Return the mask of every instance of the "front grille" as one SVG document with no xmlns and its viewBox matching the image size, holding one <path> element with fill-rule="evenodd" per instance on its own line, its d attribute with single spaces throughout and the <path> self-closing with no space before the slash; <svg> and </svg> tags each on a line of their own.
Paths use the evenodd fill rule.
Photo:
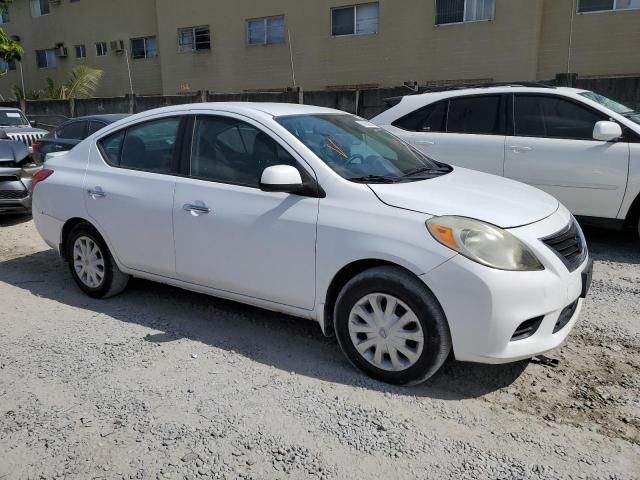
<svg viewBox="0 0 640 480">
<path fill-rule="evenodd" d="M 578 306 L 579 300 L 577 300 L 565 308 L 560 314 L 553 331 L 554 334 L 558 332 L 564 328 L 570 321 L 573 317 L 576 311 Z"/>
<path fill-rule="evenodd" d="M 575 271 L 582 263 L 586 257 L 587 251 L 586 246 L 575 220 L 572 220 L 570 224 L 561 231 L 549 237 L 541 239 L 562 261 L 571 272 Z"/>
<path fill-rule="evenodd" d="M 0 182 L 12 182 L 19 181 L 19 179 L 17 176 L 13 175 L 3 175 L 5 176 L 0 176 Z"/>
<path fill-rule="evenodd" d="M 2 191 L 0 189 L 0 199 L 6 200 L 7 199 L 22 199 L 27 197 L 28 196 L 28 192 L 24 190 L 20 190 Z"/>
<path fill-rule="evenodd" d="M 30 147 L 38 140 L 46 135 L 46 133 L 9 133 L 7 134 L 12 140 L 19 141 L 24 144 L 28 147 Z"/>
<path fill-rule="evenodd" d="M 542 322 L 545 316 L 541 316 L 526 321 L 519 325 L 512 337 L 511 340 L 512 341 L 522 340 L 530 337 L 536 333 Z"/>
</svg>

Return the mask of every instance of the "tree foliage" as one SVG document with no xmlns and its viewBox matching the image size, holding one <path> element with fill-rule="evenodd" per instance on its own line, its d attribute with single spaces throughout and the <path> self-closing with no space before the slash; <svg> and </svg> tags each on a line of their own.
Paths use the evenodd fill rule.
<svg viewBox="0 0 640 480">
<path fill-rule="evenodd" d="M 64 100 L 82 98 L 87 98 L 93 96 L 100 83 L 104 74 L 102 70 L 85 65 L 78 65 L 72 69 L 67 80 L 64 84 L 57 84 L 51 77 L 47 78 L 47 83 L 44 89 L 27 91 L 26 96 L 21 87 L 17 85 L 13 88 L 14 97 L 18 100 L 25 99 L 33 100 L 38 99 L 55 99 Z"/>
</svg>

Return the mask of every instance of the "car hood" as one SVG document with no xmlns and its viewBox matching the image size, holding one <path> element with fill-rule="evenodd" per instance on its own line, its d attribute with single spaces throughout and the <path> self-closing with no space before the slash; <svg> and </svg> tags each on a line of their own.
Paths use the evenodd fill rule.
<svg viewBox="0 0 640 480">
<path fill-rule="evenodd" d="M 4 126 L 0 126 L 0 129 L 5 131 L 8 134 L 30 134 L 28 133 L 37 134 L 47 134 L 48 131 L 42 129 L 31 127 L 20 127 Z"/>
<path fill-rule="evenodd" d="M 451 173 L 428 180 L 404 183 L 388 184 L 368 184 L 382 202 L 394 207 L 415 211 L 435 216 L 452 215 L 474 218 L 504 228 L 511 228 L 530 224 L 550 216 L 559 208 L 559 202 L 548 194 L 522 183 L 496 176 L 457 167 Z"/>
</svg>

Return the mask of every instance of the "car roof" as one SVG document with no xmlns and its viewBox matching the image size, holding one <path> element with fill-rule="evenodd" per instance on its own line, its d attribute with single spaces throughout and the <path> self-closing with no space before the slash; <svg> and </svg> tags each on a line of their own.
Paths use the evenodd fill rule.
<svg viewBox="0 0 640 480">
<path fill-rule="evenodd" d="M 69 119 L 64 123 L 68 123 L 74 121 L 83 121 L 98 120 L 105 121 L 108 123 L 113 123 L 122 119 L 130 116 L 130 114 L 97 114 L 93 115 L 88 115 Z"/>
<path fill-rule="evenodd" d="M 402 100 L 410 99 L 417 102 L 421 99 L 429 98 L 446 98 L 479 94 L 504 93 L 540 93 L 553 94 L 554 92 L 571 93 L 579 93 L 586 92 L 586 90 L 566 87 L 532 87 L 513 85 L 515 86 L 500 86 L 478 87 L 471 88 L 449 89 L 405 96 Z"/>
<path fill-rule="evenodd" d="M 10 107 L 0 107 L 0 111 L 4 111 L 21 112 L 22 114 L 22 110 L 20 108 Z"/>
<path fill-rule="evenodd" d="M 285 103 L 237 102 L 209 102 L 205 103 L 200 103 L 177 105 L 140 112 L 136 117 L 140 118 L 145 115 L 163 113 L 170 113 L 174 111 L 182 111 L 186 109 L 195 110 L 204 110 L 246 114 L 252 113 L 265 114 L 272 117 L 295 115 L 330 114 L 346 114 L 348 113 L 332 109 L 309 105 Z"/>
</svg>

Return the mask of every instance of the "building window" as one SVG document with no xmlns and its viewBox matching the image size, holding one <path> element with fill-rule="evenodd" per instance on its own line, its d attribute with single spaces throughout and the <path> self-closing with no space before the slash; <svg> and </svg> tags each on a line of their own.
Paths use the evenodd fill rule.
<svg viewBox="0 0 640 480">
<path fill-rule="evenodd" d="M 8 7 L 5 5 L 4 7 L 0 7 L 0 25 L 2 25 L 10 22 L 9 12 L 8 11 Z"/>
<path fill-rule="evenodd" d="M 96 54 L 98 57 L 102 56 L 106 56 L 108 51 L 107 48 L 107 43 L 105 42 L 98 42 L 95 44 L 96 50 Z"/>
<path fill-rule="evenodd" d="M 2 59 L 0 59 L 0 74 L 3 73 L 16 70 L 16 61 L 14 60 L 7 61 Z"/>
<path fill-rule="evenodd" d="M 276 16 L 278 17 L 273 17 L 249 20 L 247 21 L 248 41 L 249 45 L 257 45 L 280 44 L 285 42 L 285 20 L 284 16 Z"/>
<path fill-rule="evenodd" d="M 208 50 L 211 48 L 210 31 L 209 26 L 201 26 L 197 27 L 193 27 L 183 28 L 178 30 L 178 44 L 180 52 L 190 52 L 202 50 Z"/>
<path fill-rule="evenodd" d="M 146 37 L 144 38 L 131 39 L 131 43 L 132 59 L 138 59 L 153 58 L 158 56 L 158 50 L 156 37 Z"/>
<path fill-rule="evenodd" d="M 38 68 L 52 68 L 56 67 L 57 61 L 56 53 L 56 49 L 48 49 L 44 50 L 36 50 L 36 56 L 37 64 Z"/>
<path fill-rule="evenodd" d="M 379 3 L 371 3 L 345 7 L 336 8 L 332 9 L 332 36 L 357 35 L 374 34 L 378 33 L 379 19 Z"/>
<path fill-rule="evenodd" d="M 439 25 L 457 23 L 493 20 L 495 17 L 495 0 L 436 0 L 436 24 Z"/>
<path fill-rule="evenodd" d="M 37 17 L 49 14 L 50 10 L 49 0 L 30 0 L 30 8 L 32 17 Z"/>
<path fill-rule="evenodd" d="M 80 45 L 76 45 L 75 48 L 75 54 L 76 58 L 86 58 L 86 48 L 84 44 Z"/>
<path fill-rule="evenodd" d="M 581 13 L 597 12 L 617 10 L 623 10 L 640 9 L 640 0 L 579 0 L 578 7 L 578 12 Z"/>
</svg>

